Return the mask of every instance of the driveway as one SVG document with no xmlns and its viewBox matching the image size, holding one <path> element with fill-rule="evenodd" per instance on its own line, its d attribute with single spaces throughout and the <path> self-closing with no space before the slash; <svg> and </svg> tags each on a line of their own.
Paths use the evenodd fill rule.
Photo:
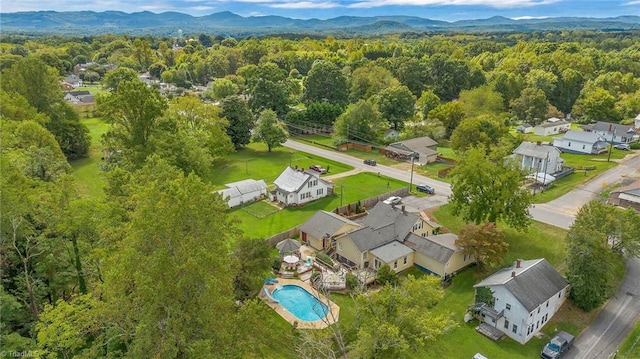
<svg viewBox="0 0 640 359">
<path fill-rule="evenodd" d="M 577 339 L 572 350 L 567 354 L 566 358 L 577 359 L 607 359 L 614 353 L 633 327 L 640 316 L 640 259 L 632 258 L 627 261 L 625 277 L 614 298 L 610 299 L 594 321 Z M 569 230 L 580 207 L 596 197 L 606 186 L 619 182 L 621 178 L 631 175 L 640 170 L 640 154 L 636 152 L 625 157 L 619 165 L 601 174 L 587 183 L 581 185 L 570 192 L 554 200 L 544 204 L 535 204 L 530 207 L 530 214 L 536 220 Z M 358 158 L 289 140 L 285 143 L 286 147 L 310 153 L 347 164 L 363 171 L 378 172 L 386 176 L 409 182 L 411 172 L 380 165 L 373 167 L 365 165 Z M 436 195 L 424 197 L 407 196 L 402 200 L 408 209 L 422 210 L 447 203 L 451 190 L 449 184 L 425 177 L 414 173 L 413 183 L 427 183 L 436 189 Z"/>
</svg>

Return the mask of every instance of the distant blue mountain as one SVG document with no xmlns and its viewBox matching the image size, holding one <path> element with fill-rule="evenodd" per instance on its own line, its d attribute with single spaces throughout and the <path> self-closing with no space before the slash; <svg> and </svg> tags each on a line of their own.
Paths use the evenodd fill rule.
<svg viewBox="0 0 640 359">
<path fill-rule="evenodd" d="M 182 29 L 184 33 L 194 32 L 240 36 L 273 34 L 277 33 L 304 34 L 369 34 L 436 31 L 532 31 L 570 29 L 617 30 L 640 30 L 640 16 L 623 16 L 612 18 L 587 18 L 571 17 L 515 20 L 499 16 L 483 19 L 448 22 L 409 16 L 383 16 L 367 17 L 343 16 L 325 20 L 313 19 L 303 20 L 277 16 L 259 16 L 245 17 L 229 12 L 221 12 L 199 17 L 176 12 L 154 13 L 148 11 L 132 13 L 113 11 L 98 12 L 88 11 L 68 12 L 41 11 L 35 12 L 2 13 L 0 17 L 0 28 L 7 33 L 22 33 L 26 34 L 53 33 L 80 35 L 108 33 L 149 34 L 164 35 Z"/>
</svg>

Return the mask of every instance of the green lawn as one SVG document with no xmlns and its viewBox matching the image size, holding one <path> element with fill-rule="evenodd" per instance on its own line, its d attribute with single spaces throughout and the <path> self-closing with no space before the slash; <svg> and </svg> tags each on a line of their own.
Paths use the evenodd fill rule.
<svg viewBox="0 0 640 359">
<path fill-rule="evenodd" d="M 95 118 L 84 119 L 80 121 L 89 128 L 91 141 L 88 157 L 69 162 L 74 170 L 72 174 L 75 179 L 78 191 L 81 196 L 87 196 L 99 198 L 104 197 L 104 192 L 103 188 L 105 184 L 102 171 L 99 165 L 101 161 L 102 153 L 102 146 L 100 145 L 101 137 L 108 129 L 109 125 L 100 119 Z"/>
<path fill-rule="evenodd" d="M 353 169 L 352 167 L 341 163 L 329 160 L 309 154 L 282 147 L 272 149 L 272 152 L 268 152 L 266 145 L 262 143 L 252 143 L 247 146 L 215 162 L 210 172 L 204 176 L 205 180 L 213 184 L 219 189 L 224 188 L 224 184 L 251 178 L 256 180 L 263 179 L 267 184 L 271 184 L 278 177 L 285 167 L 291 165 L 303 168 L 307 168 L 312 165 L 317 164 L 328 170 L 328 174 L 334 174 L 344 172 Z"/>
<path fill-rule="evenodd" d="M 244 231 L 246 236 L 253 238 L 265 238 L 289 229 L 301 224 L 319 210 L 331 211 L 340 206 L 355 202 L 370 197 L 407 186 L 405 182 L 400 181 L 383 176 L 378 177 L 376 174 L 367 172 L 334 180 L 335 186 L 334 195 L 311 202 L 300 207 L 291 207 L 285 208 L 264 218 L 258 218 L 242 209 L 235 209 L 230 212 L 232 216 L 240 220 L 240 228 Z"/>
<path fill-rule="evenodd" d="M 620 347 L 618 351 L 618 356 L 615 358 L 625 359 L 640 358 L 640 320 L 638 320 L 635 325 L 634 329 L 632 331 L 625 340 Z"/>
<path fill-rule="evenodd" d="M 85 84 L 85 86 L 76 88 L 72 91 L 89 91 L 90 93 L 95 95 L 105 91 L 102 86 L 101 84 L 97 83 L 93 84 Z"/>
</svg>

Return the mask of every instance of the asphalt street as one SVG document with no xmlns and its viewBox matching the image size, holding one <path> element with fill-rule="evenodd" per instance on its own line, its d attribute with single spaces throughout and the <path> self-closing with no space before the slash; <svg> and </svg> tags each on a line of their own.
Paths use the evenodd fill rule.
<svg viewBox="0 0 640 359">
<path fill-rule="evenodd" d="M 627 261 L 626 273 L 615 297 L 610 299 L 594 321 L 577 339 L 572 350 L 567 354 L 566 359 L 611 359 L 619 346 L 626 337 L 640 316 L 640 259 L 632 258 Z M 601 174 L 592 180 L 576 188 L 563 196 L 544 204 L 535 204 L 530 207 L 530 213 L 533 219 L 562 228 L 569 229 L 582 205 L 594 199 L 603 189 L 640 170 L 640 156 L 637 152 L 622 160 L 619 165 Z M 350 165 L 359 170 L 371 172 L 408 182 L 411 178 L 411 172 L 382 165 L 372 166 L 365 165 L 361 159 L 337 152 L 331 151 L 294 141 L 288 140 L 284 146 L 316 155 Z M 436 189 L 436 195 L 420 198 L 410 196 L 403 199 L 406 206 L 420 210 L 447 203 L 451 190 L 449 184 L 413 173 L 412 183 L 426 183 Z"/>
</svg>

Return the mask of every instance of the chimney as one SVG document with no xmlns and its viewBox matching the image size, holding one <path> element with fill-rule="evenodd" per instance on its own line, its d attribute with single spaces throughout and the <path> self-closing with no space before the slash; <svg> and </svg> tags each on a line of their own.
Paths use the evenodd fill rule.
<svg viewBox="0 0 640 359">
<path fill-rule="evenodd" d="M 511 276 L 513 278 L 515 278 L 516 274 L 516 272 L 514 271 L 512 271 Z"/>
<path fill-rule="evenodd" d="M 516 268 L 521 268 L 521 259 L 518 259 L 516 262 Z"/>
</svg>

